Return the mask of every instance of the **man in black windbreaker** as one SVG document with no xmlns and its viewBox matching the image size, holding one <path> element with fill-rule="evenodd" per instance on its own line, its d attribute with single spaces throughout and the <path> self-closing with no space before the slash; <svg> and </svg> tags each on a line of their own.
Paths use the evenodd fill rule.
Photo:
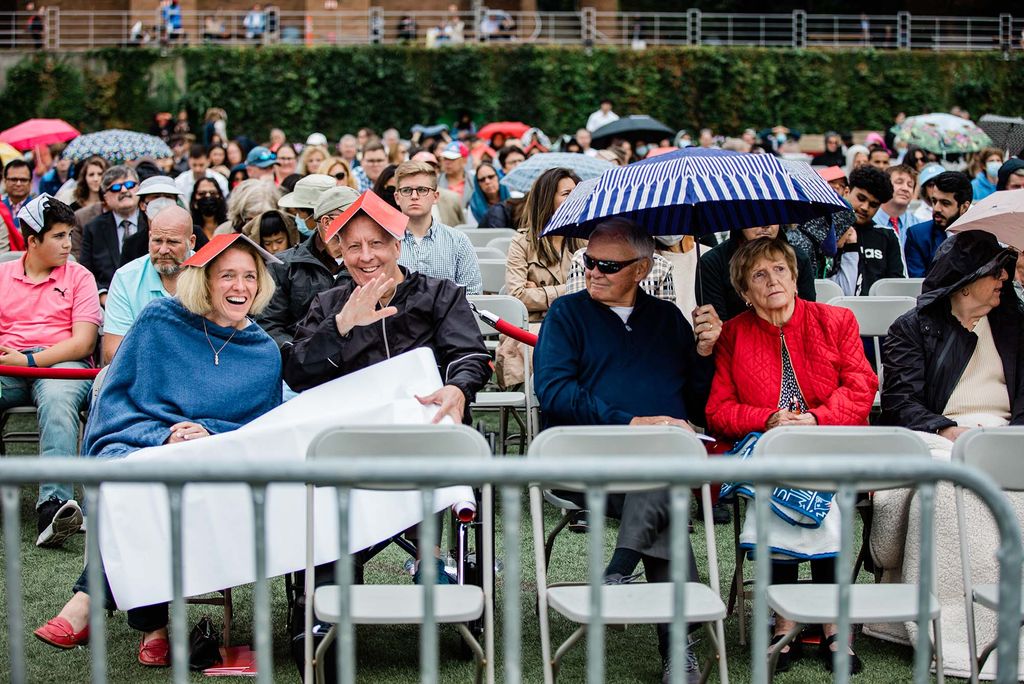
<svg viewBox="0 0 1024 684">
<path fill-rule="evenodd" d="M 314 297 L 307 315 L 298 325 L 293 341 L 282 348 L 284 381 L 299 392 L 419 347 L 432 349 L 445 386 L 419 401 L 440 406 L 434 420 L 438 423 L 446 414 L 456 421 L 469 422 L 469 405 L 491 376 L 488 353 L 463 289 L 452 282 L 408 271 L 397 263 L 408 218 L 368 191 L 331 224 L 325 240 L 341 239 L 342 258 L 353 279 Z"/>
</svg>

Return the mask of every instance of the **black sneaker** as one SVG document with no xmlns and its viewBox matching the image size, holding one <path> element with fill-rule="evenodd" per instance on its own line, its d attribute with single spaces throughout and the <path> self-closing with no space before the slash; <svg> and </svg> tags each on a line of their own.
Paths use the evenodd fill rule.
<svg viewBox="0 0 1024 684">
<path fill-rule="evenodd" d="M 630 575 L 623 575 L 620 573 L 613 573 L 605 576 L 603 580 L 603 585 L 617 585 L 638 583 L 643 576 L 643 572 L 637 572 Z"/>
<path fill-rule="evenodd" d="M 75 500 L 64 501 L 52 496 L 38 507 L 38 535 L 35 546 L 42 547 L 59 547 L 70 537 L 77 533 L 83 524 L 83 514 L 79 505 Z"/>
<path fill-rule="evenodd" d="M 698 659 L 693 649 L 697 641 L 691 638 L 688 640 L 687 655 L 685 667 L 685 679 L 686 684 L 700 684 L 701 680 L 701 670 Z M 662 684 L 670 684 L 672 673 L 672 662 L 670 657 L 667 656 L 662 659 L 662 666 L 663 670 L 662 679 Z"/>
<path fill-rule="evenodd" d="M 567 526 L 570 532 L 580 534 L 584 534 L 589 532 L 588 515 L 588 510 L 580 510 L 575 513 Z"/>
</svg>

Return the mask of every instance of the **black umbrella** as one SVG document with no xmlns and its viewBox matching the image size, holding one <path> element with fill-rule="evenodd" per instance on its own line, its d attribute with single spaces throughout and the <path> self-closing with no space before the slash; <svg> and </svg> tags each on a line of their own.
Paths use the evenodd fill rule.
<svg viewBox="0 0 1024 684">
<path fill-rule="evenodd" d="M 623 139 L 635 144 L 639 139 L 646 142 L 657 142 L 666 137 L 670 139 L 675 136 L 675 131 L 659 121 L 647 115 L 630 115 L 605 125 L 593 132 L 591 145 L 596 149 L 602 149 L 608 147 L 614 139 Z"/>
<path fill-rule="evenodd" d="M 1003 149 L 1008 149 L 1011 154 L 1018 154 L 1024 147 L 1024 118 L 999 116 L 986 113 L 978 122 L 979 127 L 989 135 L 995 145 Z"/>
</svg>

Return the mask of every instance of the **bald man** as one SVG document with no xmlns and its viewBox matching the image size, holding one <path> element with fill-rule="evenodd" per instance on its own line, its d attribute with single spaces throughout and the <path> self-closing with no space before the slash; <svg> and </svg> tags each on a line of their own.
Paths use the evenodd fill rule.
<svg viewBox="0 0 1024 684">
<path fill-rule="evenodd" d="M 149 224 L 148 254 L 135 259 L 125 264 L 114 273 L 107 296 L 102 343 L 103 365 L 109 364 L 122 340 L 145 306 L 154 299 L 172 296 L 176 293 L 176 282 L 183 263 L 192 253 L 195 243 L 191 213 L 181 207 L 172 206 L 162 210 Z"/>
</svg>

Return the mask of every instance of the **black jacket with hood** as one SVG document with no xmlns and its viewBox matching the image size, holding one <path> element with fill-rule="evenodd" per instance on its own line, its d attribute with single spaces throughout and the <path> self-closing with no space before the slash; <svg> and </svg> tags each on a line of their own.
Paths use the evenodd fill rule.
<svg viewBox="0 0 1024 684">
<path fill-rule="evenodd" d="M 731 230 L 729 238 L 702 256 L 700 262 L 703 300 L 698 296 L 698 303 L 713 305 L 721 320 L 726 321 L 745 311 L 747 307 L 739 294 L 732 285 L 730 279 L 730 263 L 733 256 L 739 248 L 746 240 L 741 230 Z M 794 247 L 797 264 L 797 295 L 805 301 L 816 301 L 813 268 L 806 254 L 801 249 Z M 779 239 L 788 242 L 785 230 L 780 228 Z M 677 289 L 681 285 L 676 283 Z"/>
<path fill-rule="evenodd" d="M 883 423 L 932 433 L 957 424 L 941 414 L 974 352 L 978 337 L 964 327 L 951 311 L 950 297 L 969 283 L 1002 267 L 1010 274 L 1003 288 L 999 305 L 989 312 L 988 317 L 997 350 L 1001 359 L 1009 396 L 1011 425 L 1024 424 L 1024 318 L 1019 309 L 1012 281 L 1016 260 L 1014 252 L 1000 247 L 991 233 L 975 230 L 956 234 L 939 247 L 932 266 L 923 284 L 916 308 L 896 319 L 883 342 L 884 380 L 881 399 Z"/>
<path fill-rule="evenodd" d="M 335 318 L 356 287 L 352 280 L 315 296 L 304 319 L 299 323 L 293 341 L 283 347 L 283 377 L 294 391 L 302 391 L 414 349 L 426 347 L 433 351 L 443 383 L 458 387 L 466 397 L 466 417 L 469 417 L 469 405 L 491 376 L 490 357 L 463 288 L 448 280 L 432 278 L 400 267 L 405 278 L 397 287 L 390 304 L 398 309 L 397 313 L 371 325 L 354 327 L 345 337 L 338 332 Z"/>
<path fill-rule="evenodd" d="M 316 237 L 315 233 L 296 246 L 277 255 L 283 263 L 269 265 L 269 270 L 276 284 L 274 295 L 263 313 L 257 318 L 257 322 L 275 341 L 281 349 L 293 339 L 298 324 L 305 316 L 314 297 L 318 294 L 349 280 L 350 276 L 343 266 L 335 275 L 328 268 L 313 252 Z"/>
</svg>

